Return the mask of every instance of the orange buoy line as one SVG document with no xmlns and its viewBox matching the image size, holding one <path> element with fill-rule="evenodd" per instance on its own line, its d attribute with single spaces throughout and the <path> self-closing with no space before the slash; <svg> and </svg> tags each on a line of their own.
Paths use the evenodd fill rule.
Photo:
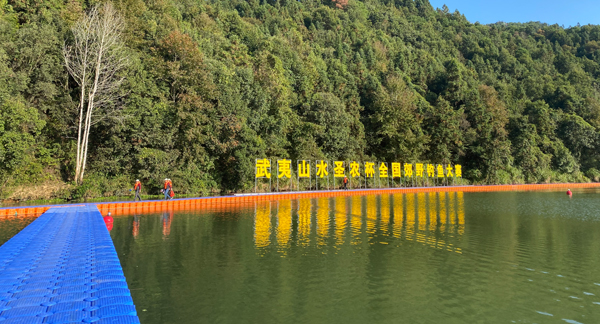
<svg viewBox="0 0 600 324">
<path fill-rule="evenodd" d="M 260 201 L 273 201 L 286 199 L 310 198 L 376 194 L 397 193 L 444 192 L 487 192 L 510 191 L 525 191 L 574 188 L 600 188 L 600 183 L 571 183 L 567 184 L 536 184 L 514 185 L 495 185 L 461 186 L 421 187 L 342 190 L 312 191 L 244 194 L 229 196 L 187 198 L 168 200 L 155 200 L 136 202 L 131 201 L 119 202 L 93 203 L 84 205 L 96 205 L 104 217 L 110 212 L 114 216 L 136 213 L 150 213 L 171 210 L 213 209 L 218 210 L 237 209 L 245 206 L 249 207 Z M 0 208 L 0 217 L 7 216 L 39 216 L 51 207 L 55 208 L 61 206 L 38 206 L 36 207 L 16 207 Z"/>
</svg>

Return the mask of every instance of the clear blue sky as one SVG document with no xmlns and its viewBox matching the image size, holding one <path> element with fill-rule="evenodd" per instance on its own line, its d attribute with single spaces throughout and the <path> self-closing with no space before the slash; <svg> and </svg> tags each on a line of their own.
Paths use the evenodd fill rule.
<svg viewBox="0 0 600 324">
<path fill-rule="evenodd" d="M 485 0 L 430 0 L 431 5 L 435 8 L 441 8 L 445 3 L 452 13 L 457 9 L 472 23 L 478 21 L 483 24 L 495 23 L 499 21 L 508 22 L 520 22 L 539 21 L 551 24 L 555 24 L 564 25 L 565 27 L 574 26 L 578 23 L 582 25 L 591 24 L 600 24 L 600 0 Z"/>
</svg>

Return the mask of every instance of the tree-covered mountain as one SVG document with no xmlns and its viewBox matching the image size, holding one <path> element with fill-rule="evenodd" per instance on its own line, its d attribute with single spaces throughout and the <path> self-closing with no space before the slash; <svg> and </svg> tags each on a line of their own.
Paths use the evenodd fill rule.
<svg viewBox="0 0 600 324">
<path fill-rule="evenodd" d="M 253 186 L 254 158 L 345 159 L 463 164 L 464 177 L 474 183 L 531 183 L 599 180 L 600 158 L 600 27 L 591 25 L 566 28 L 540 23 L 473 24 L 460 13 L 432 7 L 427 0 L 278 0 L 118 0 L 114 2 L 126 22 L 125 40 L 129 59 L 119 117 L 104 119 L 92 127 L 86 181 L 70 193 L 75 196 L 114 194 L 116 188 L 130 188 L 130 181 L 139 178 L 150 188 L 157 188 L 165 177 L 172 178 L 179 192 L 194 194 L 215 190 L 244 190 Z M 32 1 L 0 0 L 0 184 L 5 198 L 18 186 L 30 186 L 50 181 L 72 182 L 79 87 L 66 72 L 62 50 L 72 37 L 70 28 L 96 1 L 64 0 Z"/>
</svg>

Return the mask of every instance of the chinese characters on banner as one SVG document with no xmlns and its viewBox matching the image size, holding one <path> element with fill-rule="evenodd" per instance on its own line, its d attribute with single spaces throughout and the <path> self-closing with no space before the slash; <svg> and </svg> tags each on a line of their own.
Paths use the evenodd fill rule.
<svg viewBox="0 0 600 324">
<path fill-rule="evenodd" d="M 437 173 L 438 171 L 437 177 L 439 178 L 443 178 L 444 176 L 444 170 L 442 165 L 437 165 Z"/>
<path fill-rule="evenodd" d="M 360 178 L 363 178 L 366 187 L 368 178 L 379 179 L 379 187 L 387 183 L 382 183 L 382 179 L 388 179 L 387 186 L 396 179 L 400 179 L 404 183 L 412 181 L 418 183 L 417 179 L 422 182 L 432 180 L 436 183 L 454 183 L 455 179 L 462 178 L 462 165 L 421 163 L 379 162 L 336 161 L 316 160 L 314 164 L 314 176 L 316 180 L 326 181 L 328 189 L 329 185 L 330 172 L 333 171 L 333 179 L 346 177 L 353 178 L 359 178 L 358 186 L 360 187 Z M 311 160 L 297 160 L 296 175 L 292 176 L 292 160 L 280 159 L 276 161 L 276 170 L 274 170 L 277 180 L 298 178 L 298 188 L 301 179 L 308 179 L 312 185 Z M 270 159 L 256 159 L 255 168 L 255 179 L 271 179 L 272 172 Z M 316 186 L 320 186 L 318 181 Z"/>
<path fill-rule="evenodd" d="M 271 163 L 269 159 L 256 159 L 255 164 L 255 192 L 256 192 L 258 184 L 258 179 L 261 178 L 265 178 L 269 179 L 269 191 L 271 187 Z"/>
<path fill-rule="evenodd" d="M 323 178 L 328 175 L 327 168 L 328 165 L 326 161 L 322 160 L 318 162 L 316 166 L 317 170 L 317 176 L 321 178 Z"/>
<path fill-rule="evenodd" d="M 287 160 L 283 159 L 285 160 L 278 160 L 277 162 L 278 174 L 278 178 L 286 178 L 290 179 L 291 177 L 291 160 Z"/>
<path fill-rule="evenodd" d="M 311 172 L 310 165 L 310 160 L 299 160 L 298 163 L 298 169 L 297 167 L 298 173 L 298 177 L 301 178 L 310 178 L 310 170 Z"/>
<path fill-rule="evenodd" d="M 393 162 L 392 165 L 392 176 L 393 178 L 400 177 L 402 176 L 401 171 L 401 164 L 399 163 Z"/>
<path fill-rule="evenodd" d="M 382 162 L 379 168 L 379 174 L 380 178 L 387 178 L 388 176 L 388 168 L 385 162 Z"/>
<path fill-rule="evenodd" d="M 434 165 L 430 164 L 428 164 L 427 167 L 427 174 L 429 178 L 433 178 L 435 174 L 435 169 Z"/>
<path fill-rule="evenodd" d="M 360 164 L 355 161 L 354 161 L 350 163 L 350 175 L 353 177 L 359 177 L 360 175 Z"/>
<path fill-rule="evenodd" d="M 417 163 L 416 166 L 416 176 L 419 177 L 423 177 L 423 171 L 424 173 L 423 164 L 421 163 Z"/>
<path fill-rule="evenodd" d="M 373 178 L 375 174 L 374 165 L 374 163 L 372 162 L 365 162 L 365 176 L 368 178 Z"/>
<path fill-rule="evenodd" d="M 317 178 L 315 182 L 316 188 L 318 191 L 319 187 L 319 183 L 318 179 L 320 178 L 321 179 L 326 178 L 327 188 L 329 188 L 328 165 L 327 161 L 321 160 L 317 162 L 316 167 L 316 176 Z"/>
<path fill-rule="evenodd" d="M 343 161 L 334 161 L 334 166 L 335 164 L 334 171 L 334 177 L 337 178 L 343 178 L 345 175 L 345 166 Z"/>
<path fill-rule="evenodd" d="M 270 178 L 271 176 L 271 169 L 270 160 L 268 159 L 257 159 L 256 162 L 256 178 Z"/>
</svg>

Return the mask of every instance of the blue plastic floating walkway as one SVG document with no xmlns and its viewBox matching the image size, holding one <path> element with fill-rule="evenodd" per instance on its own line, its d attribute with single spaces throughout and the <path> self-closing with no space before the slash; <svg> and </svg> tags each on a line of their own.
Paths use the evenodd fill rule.
<svg viewBox="0 0 600 324">
<path fill-rule="evenodd" d="M 51 208 L 10 240 L 0 247 L 0 324 L 77 323 L 95 323 L 99 324 L 114 323 L 122 324 L 140 323 L 114 246 L 101 214 L 95 206 L 81 206 L 83 207 Z"/>
</svg>

